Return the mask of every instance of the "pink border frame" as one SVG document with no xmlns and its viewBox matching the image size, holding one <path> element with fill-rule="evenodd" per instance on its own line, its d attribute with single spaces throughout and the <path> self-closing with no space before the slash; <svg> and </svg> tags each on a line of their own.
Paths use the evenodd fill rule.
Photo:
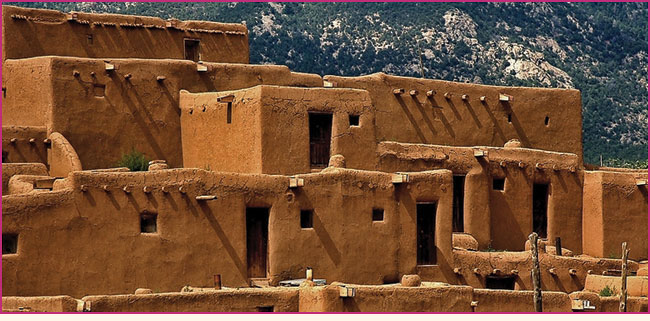
<svg viewBox="0 0 650 321">
<path fill-rule="evenodd" d="M 538 314 L 534 312 L 373 312 L 275 312 L 272 314 L 366 314 L 370 315 L 375 314 L 494 314 L 498 315 L 505 314 Z M 257 314 L 268 315 L 268 313 L 260 312 L 90 312 L 93 314 Z M 175 0 L 167 1 L 131 1 L 134 2 L 360 2 L 380 2 L 368 0 L 350 1 L 345 0 L 341 1 L 314 0 L 308 1 L 298 1 L 294 0 L 284 1 L 263 1 L 253 0 L 231 1 L 207 1 L 203 0 L 193 1 L 179 1 Z M 516 0 L 494 1 L 473 0 L 463 1 L 454 0 L 448 1 L 441 1 L 437 0 L 427 1 L 416 1 L 412 0 L 398 1 L 389 0 L 383 2 L 569 2 L 567 1 L 550 0 L 544 1 L 526 1 Z M 78 314 L 70 312 L 31 312 L 28 314 Z M 622 1 L 604 1 L 600 0 L 594 1 L 576 0 L 570 2 L 624 2 Z M 573 314 L 573 312 L 542 312 L 541 314 Z M 620 312 L 592 312 L 591 314 L 620 314 Z M 26 2 L 78 2 L 76 1 L 23 1 Z M 650 54 L 648 57 L 648 80 L 650 80 Z M 626 312 L 626 314 L 648 314 L 649 312 Z M 0 314 L 20 314 L 23 312 L 0 312 Z M 641 2 L 648 3 L 649 1 L 632 0 L 627 2 Z M 0 265 L 0 279 L 2 275 L 2 268 Z M 2 286 L 0 282 L 0 298 L 2 291 Z M 647 48 L 650 53 L 650 41 Z M 86 2 L 101 2 L 92 0 Z M 124 2 L 122 1 L 111 1 L 114 2 Z M 3 137 L 0 132 L 0 139 Z M 2 74 L 0 67 L 0 77 Z M 2 224 L 0 219 L 0 229 Z M 647 21 L 650 23 L 650 17 Z M 650 88 L 648 92 L 650 97 Z M 650 103 L 648 110 L 650 112 Z M 650 146 L 648 150 L 650 153 Z M 650 175 L 650 168 L 648 172 Z M 0 185 L 0 192 L 2 188 Z M 650 224 L 650 217 L 648 221 Z M 650 255 L 650 248 L 648 252 Z M 0 116 L 0 122 L 2 117 Z"/>
</svg>

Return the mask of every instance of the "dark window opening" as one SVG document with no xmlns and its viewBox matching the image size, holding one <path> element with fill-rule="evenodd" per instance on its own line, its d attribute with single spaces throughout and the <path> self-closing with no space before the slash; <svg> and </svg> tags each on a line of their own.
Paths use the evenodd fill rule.
<svg viewBox="0 0 650 321">
<path fill-rule="evenodd" d="M 533 184 L 533 231 L 537 233 L 540 238 L 547 238 L 547 218 L 548 196 L 548 184 Z"/>
<path fill-rule="evenodd" d="M 232 120 L 232 102 L 228 102 L 227 105 L 227 124 L 231 124 Z"/>
<path fill-rule="evenodd" d="M 94 44 L 93 43 L 93 36 L 92 34 L 88 34 L 87 37 L 87 43 L 90 45 Z"/>
<path fill-rule="evenodd" d="M 384 210 L 382 209 L 373 209 L 372 212 L 372 221 L 383 221 L 384 219 Z"/>
<path fill-rule="evenodd" d="M 4 151 L 3 149 L 2 154 L 2 163 L 6 163 L 8 159 L 8 155 L 9 155 L 8 151 Z"/>
<path fill-rule="evenodd" d="M 18 235 L 16 234 L 2 234 L 2 254 L 15 254 L 17 253 L 18 243 Z"/>
<path fill-rule="evenodd" d="M 486 278 L 486 283 L 485 288 L 489 289 L 515 290 L 515 276 L 503 276 L 487 275 Z"/>
<path fill-rule="evenodd" d="M 547 127 L 549 124 L 550 118 L 547 116 L 546 115 L 544 122 L 544 123 Z"/>
<path fill-rule="evenodd" d="M 105 95 L 105 85 L 101 84 L 93 84 L 93 93 L 95 97 L 104 97 Z"/>
<path fill-rule="evenodd" d="M 251 278 L 267 278 L 268 242 L 269 208 L 246 208 L 246 230 L 247 266 L 248 276 Z"/>
<path fill-rule="evenodd" d="M 507 120 L 508 118 L 508 123 L 512 123 L 512 114 L 509 113 L 507 117 L 508 117 Z"/>
<path fill-rule="evenodd" d="M 437 206 L 436 203 L 417 203 L 417 210 L 416 208 L 417 216 L 417 265 L 432 265 L 437 263 L 436 249 L 437 250 L 435 239 L 435 232 L 436 210 Z"/>
<path fill-rule="evenodd" d="M 311 210 L 301 210 L 300 215 L 300 224 L 301 228 L 305 229 L 306 228 L 313 228 L 313 211 Z"/>
<path fill-rule="evenodd" d="M 309 113 L 310 157 L 310 163 L 312 167 L 325 167 L 328 165 L 330 156 L 331 130 L 332 124 L 332 114 Z"/>
<path fill-rule="evenodd" d="M 6 98 L 6 94 L 7 90 L 5 87 L 2 88 L 3 98 Z"/>
<path fill-rule="evenodd" d="M 144 213 L 140 215 L 140 229 L 141 233 L 157 233 L 157 215 L 155 214 Z"/>
<path fill-rule="evenodd" d="M 493 178 L 493 190 L 496 190 L 503 191 L 505 186 L 505 178 Z"/>
<path fill-rule="evenodd" d="M 464 232 L 464 192 L 465 176 L 454 176 L 453 179 L 453 232 Z"/>
<path fill-rule="evenodd" d="M 360 116 L 358 115 L 349 115 L 349 125 L 352 126 L 359 126 Z"/>
<path fill-rule="evenodd" d="M 260 306 L 258 307 L 257 308 L 257 312 L 274 312 L 274 306 Z"/>
<path fill-rule="evenodd" d="M 200 60 L 200 54 L 199 50 L 200 46 L 200 41 L 195 39 L 185 39 L 184 42 L 184 46 L 185 50 L 184 52 L 186 61 L 187 60 L 189 60 L 197 62 Z"/>
</svg>

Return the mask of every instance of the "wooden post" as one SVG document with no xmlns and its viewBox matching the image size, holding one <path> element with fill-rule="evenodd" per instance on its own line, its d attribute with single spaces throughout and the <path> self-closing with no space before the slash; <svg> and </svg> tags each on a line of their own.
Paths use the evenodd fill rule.
<svg viewBox="0 0 650 321">
<path fill-rule="evenodd" d="M 533 296 L 535 311 L 538 312 L 542 312 L 542 295 L 541 286 L 540 271 L 538 253 L 538 234 L 534 232 L 529 235 L 529 239 L 531 247 L 532 258 L 532 262 L 533 266 L 531 271 L 534 291 Z"/>
<path fill-rule="evenodd" d="M 619 299 L 620 301 L 619 308 L 619 312 L 626 312 L 627 298 L 627 262 L 629 251 L 627 248 L 627 243 L 623 241 L 622 246 L 622 258 L 621 281 L 621 291 Z"/>
<path fill-rule="evenodd" d="M 556 237 L 555 242 L 556 251 L 556 255 L 561 256 L 562 256 L 561 238 L 560 237 Z"/>
</svg>

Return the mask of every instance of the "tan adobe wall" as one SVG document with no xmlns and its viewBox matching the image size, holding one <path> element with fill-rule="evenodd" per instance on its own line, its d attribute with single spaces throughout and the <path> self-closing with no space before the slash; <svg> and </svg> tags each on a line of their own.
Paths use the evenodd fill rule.
<svg viewBox="0 0 650 321">
<path fill-rule="evenodd" d="M 332 126 L 331 155 L 345 154 L 348 168 L 375 169 L 371 164 L 376 163 L 374 113 L 367 92 L 351 89 L 301 88 L 270 86 L 265 85 L 243 90 L 212 93 L 181 95 L 183 152 L 185 166 L 203 168 L 209 166 L 211 170 L 271 174 L 285 174 L 310 173 L 310 158 L 309 113 L 333 113 Z M 227 102 L 217 102 L 218 97 L 225 97 L 233 94 L 231 124 L 227 123 Z M 360 126 L 350 126 L 349 119 L 350 114 L 360 116 Z"/>
<path fill-rule="evenodd" d="M 46 166 L 42 163 L 2 163 L 2 195 L 6 195 L 10 193 L 9 192 L 8 184 L 12 176 L 17 175 L 39 175 L 44 176 L 49 175 Z"/>
<path fill-rule="evenodd" d="M 261 84 L 272 84 L 294 86 L 322 86 L 322 79 L 317 75 L 293 73 L 285 66 L 271 66 L 204 63 L 208 70 L 204 72 L 197 71 L 197 64 L 189 61 L 173 60 L 142 60 L 136 59 L 108 60 L 117 70 L 106 72 L 104 60 L 79 58 L 45 57 L 5 61 L 8 71 L 7 79 L 13 79 L 22 73 L 44 78 L 45 86 L 33 86 L 26 80 L 22 82 L 8 82 L 8 99 L 13 91 L 20 90 L 23 96 L 39 96 L 43 92 L 54 92 L 50 105 L 37 104 L 26 100 L 4 100 L 3 113 L 8 112 L 24 115 L 41 114 L 49 115 L 40 126 L 47 126 L 47 133 L 58 132 L 68 139 L 78 154 L 83 168 L 90 169 L 114 167 L 122 154 L 130 152 L 133 147 L 153 159 L 165 159 L 170 167 L 182 167 L 179 95 L 181 89 L 197 92 L 230 90 L 250 87 Z M 51 73 L 35 74 L 30 71 L 35 66 L 49 66 Z M 3 119 L 3 126 L 14 125 L 26 125 L 13 118 Z"/>
<path fill-rule="evenodd" d="M 224 289 L 217 291 L 190 293 L 158 293 L 146 295 L 87 296 L 83 298 L 86 310 L 92 312 L 218 312 L 257 312 L 261 308 L 272 308 L 274 312 L 298 312 L 299 296 L 297 288 L 257 288 L 255 289 Z"/>
<path fill-rule="evenodd" d="M 646 171 L 629 172 L 585 171 L 583 226 L 584 252 L 589 255 L 603 257 L 621 257 L 621 243 L 627 241 L 631 260 L 647 259 L 648 205 L 647 185 L 637 186 L 637 181 L 647 182 L 648 176 Z"/>
<path fill-rule="evenodd" d="M 327 76 L 323 78 L 337 88 L 358 88 L 368 90 L 377 111 L 377 140 L 410 143 L 442 144 L 456 146 L 501 146 L 510 139 L 519 139 L 524 147 L 577 154 L 582 160 L 582 117 L 580 92 L 576 90 L 490 86 L 434 80 L 392 76 L 380 73 L 365 76 L 355 77 Z M 512 96 L 512 100 L 506 103 L 498 101 L 501 93 Z M 404 89 L 404 93 L 397 95 L 393 94 L 393 89 Z M 410 96 L 410 90 L 416 90 L 417 96 Z M 436 93 L 430 97 L 427 92 L 432 90 Z M 549 117 L 548 127 L 544 122 L 547 116 Z M 480 96 L 485 96 L 485 102 L 480 101 Z M 467 100 L 462 99 L 463 95 L 467 95 Z M 449 94 L 449 99 L 445 98 L 445 93 Z M 508 123 L 508 114 L 512 116 Z"/>
<path fill-rule="evenodd" d="M 339 285 L 333 284 L 328 286 L 312 287 L 300 287 L 300 312 L 384 312 L 407 311 L 430 312 L 438 311 L 455 312 L 471 312 L 472 287 L 427 286 L 413 287 L 405 287 L 397 285 L 385 286 L 350 285 L 356 289 L 356 297 L 348 298 L 339 298 Z"/>
<path fill-rule="evenodd" d="M 12 297 L 2 296 L 2 308 L 3 312 L 7 311 L 18 312 L 21 308 L 27 312 L 77 312 L 77 306 L 79 305 L 79 301 L 69 296 L 19 297 Z"/>
<path fill-rule="evenodd" d="M 35 127 L 23 126 L 2 126 L 2 141 L 3 163 L 40 163 L 47 164 L 47 144 L 45 140 L 47 137 L 46 127 L 42 126 Z M 4 111 L 5 105 L 2 106 Z"/>
<path fill-rule="evenodd" d="M 307 266 L 313 267 L 317 278 L 375 284 L 398 279 L 401 275 L 415 272 L 416 254 L 415 205 L 417 201 L 438 201 L 436 216 L 436 241 L 438 262 L 442 265 L 452 261 L 451 246 L 451 216 L 450 171 L 436 171 L 413 174 L 409 188 L 393 186 L 390 174 L 349 170 L 334 170 L 329 173 L 304 175 L 304 187 L 289 190 L 289 177 L 230 174 L 185 169 L 142 173 L 76 172 L 69 178 L 69 188 L 47 193 L 8 196 L 3 198 L 3 233 L 18 233 L 18 254 L 3 255 L 3 295 L 71 295 L 132 293 L 138 287 L 150 288 L 155 291 L 175 291 L 188 284 L 196 285 L 211 284 L 213 274 L 221 274 L 224 287 L 248 286 L 245 207 L 270 207 L 268 261 L 270 282 L 275 285 L 280 280 L 303 277 Z M 140 234 L 139 217 L 141 213 L 156 213 L 158 218 L 158 234 Z M 300 210 L 313 210 L 313 229 L 300 229 Z M 372 222 L 372 208 L 384 208 L 384 221 Z M 218 195 L 215 201 L 196 201 L 195 196 L 204 194 Z M 184 186 L 186 195 L 177 191 L 180 184 Z M 363 236 L 364 242 L 350 235 Z M 145 194 L 144 185 L 152 191 Z"/>
<path fill-rule="evenodd" d="M 473 300 L 477 302 L 477 306 L 473 312 L 535 312 L 533 296 L 533 291 L 513 291 L 501 290 L 473 289 Z M 571 301 L 568 294 L 560 292 L 542 292 L 543 312 L 571 312 Z"/>
<path fill-rule="evenodd" d="M 2 68 L 2 87 L 3 91 L 2 102 L 2 127 L 11 125 L 18 126 L 44 127 L 51 119 L 51 111 L 53 104 L 52 70 L 51 59 L 31 59 L 29 60 L 24 60 L 19 63 L 12 63 L 3 61 Z"/>
<path fill-rule="evenodd" d="M 97 58 L 138 58 L 161 59 L 185 59 L 185 52 L 184 38 L 200 40 L 200 60 L 210 62 L 249 63 L 248 31 L 244 25 L 197 21 L 164 20 L 160 18 L 111 14 L 81 13 L 83 12 L 65 13 L 52 10 L 32 9 L 9 6 L 2 6 L 2 36 L 3 60 L 45 56 L 63 56 Z"/>
<path fill-rule="evenodd" d="M 530 251 L 510 252 L 494 252 L 480 251 L 454 250 L 454 261 L 448 265 L 451 270 L 443 271 L 444 278 L 439 276 L 434 278 L 421 274 L 425 280 L 443 280 L 451 284 L 463 284 L 478 288 L 486 288 L 486 281 L 488 276 L 509 276 L 515 278 L 515 290 L 533 290 L 531 274 L 532 264 Z M 608 270 L 620 269 L 621 261 L 613 259 L 603 259 L 584 256 L 558 256 L 553 252 L 546 252 L 541 246 L 539 255 L 541 284 L 543 291 L 557 291 L 567 293 L 583 290 L 585 284 L 585 278 L 590 274 L 598 275 Z M 630 271 L 636 271 L 639 265 L 631 260 L 628 264 Z M 458 274 L 453 272 L 455 268 L 459 270 Z M 573 275 L 571 270 L 575 270 Z"/>
<path fill-rule="evenodd" d="M 464 198 L 464 231 L 473 235 L 479 243 L 479 248 L 484 249 L 489 247 L 501 250 L 523 250 L 528 236 L 533 230 L 532 212 L 533 204 L 533 183 L 549 183 L 548 212 L 548 239 L 553 241 L 557 237 L 561 237 L 563 247 L 571 250 L 576 254 L 582 253 L 582 241 L 580 233 L 575 232 L 581 230 L 581 221 L 582 199 L 576 196 L 582 193 L 582 171 L 578 170 L 580 163 L 577 156 L 573 154 L 542 151 L 523 148 L 469 147 L 453 147 L 447 146 L 383 142 L 378 144 L 379 170 L 384 172 L 415 171 L 430 169 L 449 169 L 456 175 L 465 175 Z M 492 178 L 505 178 L 504 191 L 493 190 Z M 474 151 L 485 151 L 488 156 L 478 158 L 474 156 Z"/>
</svg>

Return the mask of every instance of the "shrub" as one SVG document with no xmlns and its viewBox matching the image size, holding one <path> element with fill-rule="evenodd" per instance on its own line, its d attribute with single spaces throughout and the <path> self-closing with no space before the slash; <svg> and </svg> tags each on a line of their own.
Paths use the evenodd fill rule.
<svg viewBox="0 0 650 321">
<path fill-rule="evenodd" d="M 604 297 L 608 297 L 616 295 L 615 290 L 610 288 L 607 284 L 599 293 L 600 296 Z"/>
<path fill-rule="evenodd" d="M 149 159 L 142 153 L 134 149 L 132 149 L 129 153 L 123 154 L 120 160 L 117 165 L 119 167 L 126 167 L 133 171 L 147 171 L 149 162 Z"/>
</svg>

